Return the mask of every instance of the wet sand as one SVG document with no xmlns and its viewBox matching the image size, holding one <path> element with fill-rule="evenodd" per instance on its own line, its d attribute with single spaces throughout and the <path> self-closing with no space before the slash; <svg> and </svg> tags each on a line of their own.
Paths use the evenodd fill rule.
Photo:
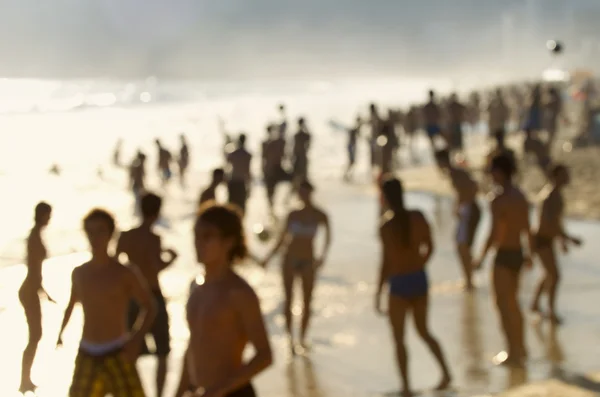
<svg viewBox="0 0 600 397">
<path fill-rule="evenodd" d="M 333 246 L 316 290 L 311 338 L 314 349 L 309 357 L 292 359 L 288 356 L 281 311 L 281 286 L 277 260 L 266 272 L 251 265 L 239 269 L 259 293 L 275 353 L 275 365 L 256 380 L 257 391 L 263 396 L 311 397 L 332 396 L 373 396 L 394 395 L 399 385 L 387 321 L 374 313 L 372 305 L 379 254 L 376 224 L 377 220 L 376 193 L 371 184 L 344 185 L 333 179 L 317 180 L 316 200 L 329 211 L 333 226 Z M 495 394 L 528 383 L 526 390 L 510 392 L 506 396 L 556 396 L 580 394 L 562 394 L 570 375 L 581 374 L 597 369 L 599 316 L 596 303 L 600 298 L 600 270 L 593 259 L 600 254 L 592 239 L 600 232 L 600 224 L 589 222 L 570 221 L 566 226 L 589 243 L 561 259 L 564 275 L 560 293 L 559 309 L 566 323 L 557 331 L 544 324 L 536 324 L 533 317 L 527 316 L 527 339 L 531 356 L 526 371 L 493 367 L 491 357 L 504 346 L 490 296 L 489 265 L 476 279 L 478 290 L 470 295 L 462 292 L 459 268 L 451 242 L 454 228 L 450 201 L 443 197 L 424 194 L 410 194 L 407 201 L 409 206 L 422 209 L 433 223 L 437 248 L 429 268 L 432 283 L 430 320 L 433 333 L 438 337 L 448 357 L 454 377 L 454 391 L 440 395 L 470 396 Z M 81 314 L 77 309 L 64 335 L 65 347 L 56 351 L 54 345 L 68 295 L 70 269 L 86 260 L 86 253 L 48 260 L 44 276 L 47 289 L 59 301 L 58 306 L 43 301 L 44 333 L 33 372 L 34 381 L 40 384 L 39 396 L 64 397 L 69 382 L 80 333 Z M 182 255 L 175 265 L 162 274 L 161 283 L 168 298 L 173 352 L 171 356 L 166 396 L 171 395 L 179 374 L 181 357 L 188 335 L 184 320 L 183 305 L 189 283 L 200 270 L 193 259 L 190 239 L 192 217 L 179 207 L 189 198 L 175 197 L 167 203 L 164 223 L 171 226 L 161 228 L 166 244 L 176 246 Z M 22 311 L 17 300 L 17 291 L 24 274 L 24 266 L 12 266 L 0 271 L 0 323 L 6 324 L 0 344 L 0 371 L 4 380 L 0 384 L 0 396 L 13 396 L 18 385 L 21 353 L 26 343 L 26 327 Z M 439 381 L 439 373 L 427 349 L 418 339 L 409 320 L 408 343 L 411 376 L 416 390 L 421 390 L 425 396 L 434 394 L 427 391 Z M 252 192 L 248 225 L 267 220 L 263 189 L 258 186 Z M 528 306 L 534 284 L 539 276 L 539 264 L 534 270 L 523 275 L 523 306 Z M 148 391 L 151 387 L 154 362 L 151 358 L 142 358 L 138 364 Z M 261 257 L 269 248 L 251 236 L 250 247 Z M 489 225 L 486 213 L 478 235 L 479 245 Z M 549 378 L 566 379 L 561 383 L 544 380 Z"/>
</svg>

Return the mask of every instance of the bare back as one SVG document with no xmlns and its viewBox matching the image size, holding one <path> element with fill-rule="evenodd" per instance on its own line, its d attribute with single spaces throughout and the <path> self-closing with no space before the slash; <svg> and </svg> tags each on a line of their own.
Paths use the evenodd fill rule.
<svg viewBox="0 0 600 397">
<path fill-rule="evenodd" d="M 527 200 L 523 193 L 516 187 L 509 187 L 507 190 L 495 197 L 491 204 L 495 242 L 497 248 L 520 250 L 522 247 L 522 238 L 524 233 L 528 233 L 530 229 L 529 214 L 529 205 Z"/>
<path fill-rule="evenodd" d="M 230 176 L 231 180 L 235 180 L 250 181 L 250 172 L 251 154 L 243 148 L 239 148 L 234 151 L 228 155 L 228 161 L 231 168 L 231 172 Z"/>
<path fill-rule="evenodd" d="M 561 222 L 564 209 L 564 204 L 563 197 L 557 189 L 553 189 L 546 197 L 543 202 L 539 217 L 538 234 L 545 237 L 552 238 L 559 236 L 561 232 L 562 222 Z"/>
<path fill-rule="evenodd" d="M 152 290 L 159 290 L 159 284 L 158 275 L 160 271 L 160 256 L 162 251 L 160 237 L 148 230 L 140 228 L 136 228 L 122 233 L 119 239 L 117 251 L 118 255 L 122 252 L 126 254 L 131 265 L 136 266 Z"/>
<path fill-rule="evenodd" d="M 380 228 L 380 236 L 382 241 L 384 253 L 386 269 L 386 277 L 417 272 L 424 268 L 429 255 L 424 254 L 424 249 L 432 250 L 432 241 L 431 232 L 428 223 L 422 213 L 418 211 L 409 211 L 408 214 L 410 226 L 410 243 L 406 245 L 402 241 L 399 222 L 394 216 L 389 213 L 385 214 L 382 226 Z"/>
<path fill-rule="evenodd" d="M 41 284 L 42 274 L 42 262 L 46 259 L 47 253 L 39 231 L 34 228 L 31 231 L 27 239 L 27 256 L 26 260 L 27 266 L 27 274 L 26 279 L 30 281 L 34 281 Z"/>
<path fill-rule="evenodd" d="M 428 102 L 423 108 L 423 114 L 424 120 L 426 125 L 438 125 L 441 121 L 441 112 L 439 106 L 433 102 Z"/>
<path fill-rule="evenodd" d="M 471 176 L 466 170 L 455 168 L 450 171 L 450 176 L 453 187 L 457 193 L 458 199 L 459 204 L 471 203 L 475 201 L 478 190 L 478 186 Z"/>
</svg>

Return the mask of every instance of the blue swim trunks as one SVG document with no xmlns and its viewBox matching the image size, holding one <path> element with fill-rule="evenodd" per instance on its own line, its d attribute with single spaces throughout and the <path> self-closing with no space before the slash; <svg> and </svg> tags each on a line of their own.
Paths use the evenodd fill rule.
<svg viewBox="0 0 600 397">
<path fill-rule="evenodd" d="M 390 294 L 401 298 L 408 299 L 415 298 L 427 295 L 429 286 L 427 275 L 424 269 L 416 272 L 391 276 L 388 280 L 389 284 Z"/>
</svg>

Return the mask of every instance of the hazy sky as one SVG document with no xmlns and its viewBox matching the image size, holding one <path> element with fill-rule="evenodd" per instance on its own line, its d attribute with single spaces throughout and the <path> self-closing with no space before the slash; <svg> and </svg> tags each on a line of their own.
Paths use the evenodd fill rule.
<svg viewBox="0 0 600 397">
<path fill-rule="evenodd" d="M 125 77 L 155 75 L 205 78 L 236 77 L 246 78 L 389 74 L 425 72 L 442 69 L 452 71 L 470 68 L 485 70 L 507 56 L 519 58 L 526 54 L 528 63 L 545 62 L 543 44 L 551 36 L 563 37 L 575 34 L 565 17 L 569 2 L 578 3 L 577 9 L 589 0 L 536 0 L 540 5 L 527 5 L 525 0 L 292 0 L 53 0 L 3 0 L 0 4 L 0 75 L 63 77 L 94 76 Z M 503 48 L 501 39 L 506 36 L 507 18 L 511 24 L 508 48 Z M 522 59 L 514 59 L 510 65 L 516 69 L 524 67 Z M 527 22 L 530 15 L 537 15 L 536 25 Z"/>
</svg>

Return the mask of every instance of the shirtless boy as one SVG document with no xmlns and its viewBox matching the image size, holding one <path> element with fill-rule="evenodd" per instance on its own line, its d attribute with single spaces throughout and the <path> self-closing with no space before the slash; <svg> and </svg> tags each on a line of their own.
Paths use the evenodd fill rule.
<svg viewBox="0 0 600 397">
<path fill-rule="evenodd" d="M 248 196 L 248 191 L 251 181 L 250 167 L 252 156 L 246 149 L 245 145 L 246 141 L 246 134 L 240 134 L 238 141 L 238 145 L 236 149 L 227 155 L 227 160 L 230 169 L 229 178 L 227 185 L 228 186 L 229 202 L 236 205 L 245 213 L 246 208 L 246 203 Z"/>
<path fill-rule="evenodd" d="M 190 332 L 189 344 L 185 353 L 180 384 L 176 396 L 229 397 L 252 397 L 256 395 L 251 382 L 254 377 L 272 364 L 272 354 L 258 298 L 252 288 L 233 270 L 232 265 L 247 256 L 241 217 L 238 209 L 232 206 L 220 206 L 207 203 L 200 210 L 194 229 L 196 255 L 199 262 L 203 263 L 205 271 L 204 283 L 194 287 L 187 304 L 187 320 Z M 253 345 L 254 355 L 249 361 L 244 360 L 243 354 L 247 344 Z"/>
<path fill-rule="evenodd" d="M 150 331 L 154 340 L 156 348 L 155 354 L 158 360 L 156 380 L 156 388 L 158 397 L 162 396 L 167 370 L 167 360 L 170 350 L 169 319 L 166 306 L 166 302 L 161 290 L 158 278 L 159 273 L 170 265 L 178 256 L 172 249 L 163 250 L 161 246 L 161 240 L 159 236 L 153 233 L 152 228 L 159 216 L 162 203 L 161 198 L 149 192 L 141 200 L 142 222 L 138 227 L 121 233 L 117 246 L 117 257 L 123 253 L 127 255 L 130 266 L 140 273 L 151 290 L 157 313 L 156 317 L 151 326 Z M 129 326 L 134 328 L 136 319 L 139 313 L 139 306 L 132 302 L 129 307 Z M 141 354 L 146 355 L 150 354 L 144 338 L 141 343 Z M 167 253 L 170 258 L 165 262 L 162 258 L 162 253 Z"/>
<path fill-rule="evenodd" d="M 540 313 L 539 301 L 543 293 L 548 293 L 549 319 L 554 323 L 560 323 L 561 321 L 556 312 L 556 296 L 560 277 L 554 245 L 555 240 L 560 240 L 564 251 L 568 251 L 568 244 L 581 245 L 581 240 L 566 233 L 563 226 L 562 218 L 564 211 L 564 201 L 561 190 L 570 182 L 570 175 L 565 165 L 555 165 L 551 171 L 552 185 L 550 190 L 544 200 L 540 211 L 538 231 L 535 235 L 537 254 L 545 271 L 545 275 L 540 281 L 536 290 L 531 307 L 532 312 Z"/>
<path fill-rule="evenodd" d="M 456 242 L 457 250 L 463 269 L 465 280 L 465 285 L 467 290 L 473 290 L 472 275 L 472 247 L 481 215 L 480 207 L 477 203 L 476 198 L 478 191 L 478 186 L 467 170 L 453 166 L 451 163 L 448 150 L 436 151 L 436 159 L 441 169 L 448 173 L 453 187 L 457 195 L 456 210 L 456 214 L 458 218 L 458 226 L 456 234 Z"/>
<path fill-rule="evenodd" d="M 150 328 L 156 312 L 150 291 L 137 269 L 123 266 L 106 251 L 115 230 L 114 218 L 104 210 L 94 209 L 84 218 L 84 229 L 91 247 L 92 259 L 73 270 L 71 294 L 59 334 L 57 345 L 62 345 L 62 334 L 69 320 L 76 303 L 80 303 L 83 309 L 84 317 L 83 332 L 73 374 L 73 378 L 69 393 L 69 397 L 102 397 L 109 393 L 116 397 L 145 397 L 135 364 L 139 349 L 145 334 Z M 130 331 L 126 321 L 128 305 L 133 298 L 141 308 L 134 327 Z"/>
</svg>

